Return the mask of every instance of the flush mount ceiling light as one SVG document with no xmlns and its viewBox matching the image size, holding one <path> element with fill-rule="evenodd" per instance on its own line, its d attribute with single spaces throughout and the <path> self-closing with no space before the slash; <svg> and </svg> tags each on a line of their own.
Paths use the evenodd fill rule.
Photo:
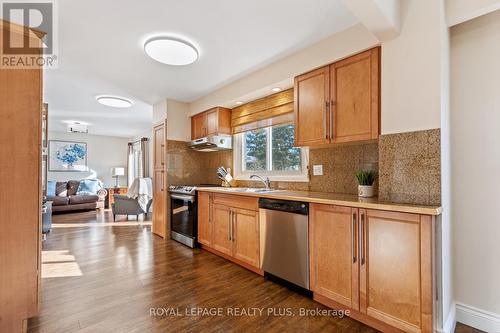
<svg viewBox="0 0 500 333">
<path fill-rule="evenodd" d="M 103 105 L 111 107 L 120 108 L 127 108 L 132 106 L 133 102 L 130 100 L 126 98 L 117 96 L 105 95 L 99 95 L 101 96 L 96 96 L 96 98 L 97 102 Z"/>
<path fill-rule="evenodd" d="M 236 101 L 236 105 L 241 105 L 244 103 L 241 101 Z"/>
<path fill-rule="evenodd" d="M 168 37 L 154 37 L 145 42 L 144 46 L 144 50 L 147 55 L 153 59 L 159 62 L 170 65 L 179 66 L 191 64 L 197 60 L 199 55 L 198 51 L 194 46 L 187 42 L 179 39 Z"/>
<path fill-rule="evenodd" d="M 271 89 L 273 92 L 280 92 L 282 89 L 278 87 L 275 87 Z"/>
</svg>

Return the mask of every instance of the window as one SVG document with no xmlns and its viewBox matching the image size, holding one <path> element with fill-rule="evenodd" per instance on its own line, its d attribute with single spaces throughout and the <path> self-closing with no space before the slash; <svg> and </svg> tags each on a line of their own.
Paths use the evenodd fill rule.
<svg viewBox="0 0 500 333">
<path fill-rule="evenodd" d="M 235 135 L 234 159 L 235 161 L 235 175 L 236 179 L 249 179 L 250 175 L 255 174 L 267 176 L 272 180 L 291 181 L 308 181 L 307 170 L 308 149 L 294 147 L 294 124 L 285 124 L 247 131 Z"/>
</svg>

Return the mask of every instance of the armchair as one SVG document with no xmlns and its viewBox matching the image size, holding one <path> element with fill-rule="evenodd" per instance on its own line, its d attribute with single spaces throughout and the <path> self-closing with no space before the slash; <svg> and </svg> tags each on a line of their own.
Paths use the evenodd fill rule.
<svg viewBox="0 0 500 333">
<path fill-rule="evenodd" d="M 144 214 L 147 216 L 152 203 L 152 199 L 148 201 L 147 207 L 145 212 L 138 203 L 138 198 L 130 198 L 125 195 L 114 195 L 114 203 L 112 203 L 113 220 L 115 221 L 116 215 L 131 215 L 136 215 L 137 220 L 140 214 Z"/>
</svg>

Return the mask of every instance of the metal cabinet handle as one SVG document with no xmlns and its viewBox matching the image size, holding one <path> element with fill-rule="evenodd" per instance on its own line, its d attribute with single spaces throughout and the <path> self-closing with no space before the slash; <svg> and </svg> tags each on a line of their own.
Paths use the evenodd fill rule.
<svg viewBox="0 0 500 333">
<path fill-rule="evenodd" d="M 364 246 L 365 238 L 364 226 L 365 224 L 365 216 L 362 212 L 361 216 L 360 229 L 360 257 L 361 265 L 364 265 L 365 263 L 365 244 Z"/>
<path fill-rule="evenodd" d="M 353 213 L 352 218 L 352 255 L 353 263 L 356 263 L 357 258 L 356 255 L 356 248 L 355 239 L 356 221 L 356 213 Z"/>
<path fill-rule="evenodd" d="M 161 144 L 161 155 L 160 153 L 161 164 L 162 166 L 165 165 L 164 156 L 164 149 L 165 145 L 163 144 Z"/>
<path fill-rule="evenodd" d="M 163 193 L 164 189 L 164 172 L 162 169 L 161 174 L 161 187 L 160 189 Z"/>
<path fill-rule="evenodd" d="M 327 127 L 327 122 L 329 111 L 329 104 L 327 100 L 325 103 L 325 111 L 324 128 L 324 135 L 327 140 L 329 139 L 328 131 L 329 133 L 329 131 Z"/>
<path fill-rule="evenodd" d="M 330 139 L 334 140 L 333 139 L 334 132 L 333 130 L 334 126 L 333 125 L 333 112 L 332 110 L 335 103 L 336 102 L 332 101 L 330 103 L 330 110 L 329 114 L 330 124 Z"/>
<path fill-rule="evenodd" d="M 235 230 L 236 220 L 237 216 L 235 212 L 233 212 L 232 227 L 232 240 L 234 241 L 236 240 L 235 233 L 236 233 Z"/>
<path fill-rule="evenodd" d="M 232 230 L 231 224 L 232 226 L 232 217 L 233 212 L 231 211 L 229 212 L 228 227 L 228 240 L 232 240 L 231 235 L 232 235 L 232 231 L 231 228 Z"/>
</svg>

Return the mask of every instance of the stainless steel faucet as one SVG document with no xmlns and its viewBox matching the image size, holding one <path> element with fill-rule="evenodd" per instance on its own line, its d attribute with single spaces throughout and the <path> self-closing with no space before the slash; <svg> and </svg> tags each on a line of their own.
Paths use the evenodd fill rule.
<svg viewBox="0 0 500 333">
<path fill-rule="evenodd" d="M 270 181 L 268 177 L 267 176 L 265 180 L 261 177 L 262 176 L 256 175 L 255 174 L 250 176 L 250 179 L 257 178 L 263 183 L 264 183 L 264 184 L 266 188 L 266 190 L 270 190 Z"/>
</svg>

